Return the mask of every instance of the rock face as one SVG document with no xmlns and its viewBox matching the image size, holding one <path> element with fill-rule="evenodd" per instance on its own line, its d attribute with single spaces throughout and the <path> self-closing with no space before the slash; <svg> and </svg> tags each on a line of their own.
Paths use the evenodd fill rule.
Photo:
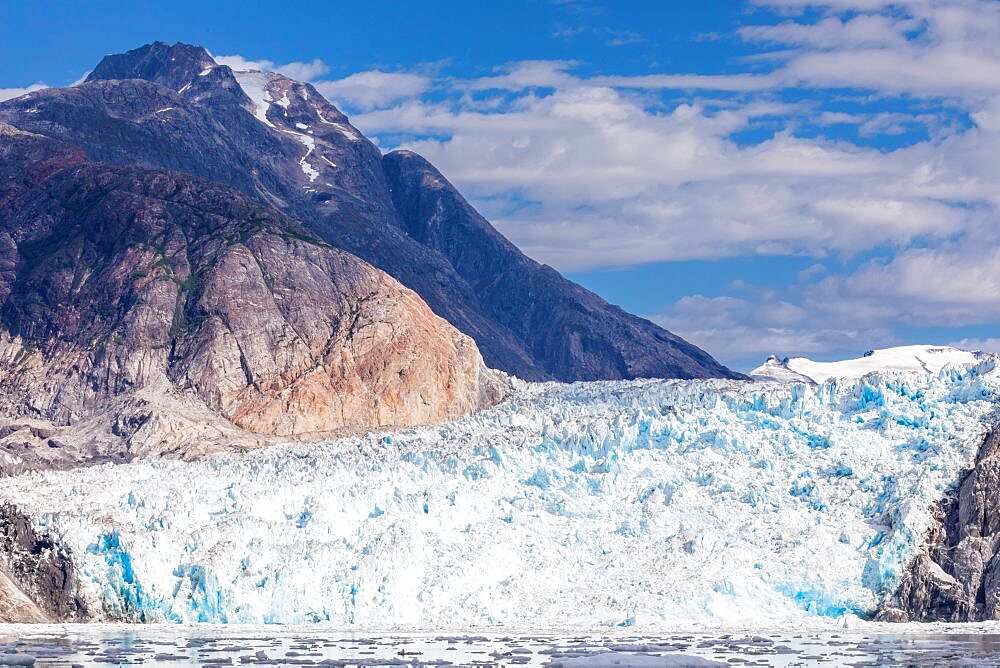
<svg viewBox="0 0 1000 668">
<path fill-rule="evenodd" d="M 216 64 L 203 48 L 188 45 L 156 43 L 104 59 L 81 86 L 35 92 L 0 104 L 0 121 L 81 147 L 90 158 L 117 164 L 176 170 L 231 185 L 252 198 L 282 210 L 330 244 L 361 257 L 418 293 L 436 313 L 476 340 L 487 364 L 527 379 L 587 380 L 644 377 L 737 377 L 703 351 L 647 321 L 628 314 L 521 254 L 470 206 L 432 165 L 410 152 L 394 152 L 385 156 L 311 86 L 272 73 L 238 72 Z"/>
<path fill-rule="evenodd" d="M 55 459 L 115 460 L 141 454 L 192 454 L 184 446 L 194 440 L 231 440 L 234 432 L 281 436 L 324 435 L 445 420 L 497 403 L 508 389 L 503 376 L 487 369 L 473 341 L 436 316 L 416 294 L 358 258 L 325 243 L 287 217 L 226 187 L 175 173 L 91 163 L 78 149 L 0 124 L 0 411 L 8 423 L 0 428 L 0 444 L 11 446 L 1 464 L 13 472 L 24 466 L 23 452 L 46 464 L 38 450 L 66 452 Z"/>
<path fill-rule="evenodd" d="M 472 287 L 483 313 L 515 336 L 533 360 L 539 361 L 546 373 L 562 380 L 586 380 L 655 377 L 688 378 L 731 375 L 704 351 L 643 319 L 633 316 L 568 280 L 550 267 L 534 262 L 499 234 L 428 161 L 410 151 L 394 151 L 384 156 L 383 163 L 393 200 L 408 236 L 444 256 L 459 275 Z"/>
<path fill-rule="evenodd" d="M 29 519 L 9 503 L 0 506 L 0 622 L 37 623 L 79 621 L 86 621 L 90 616 L 87 606 L 78 595 L 78 579 L 74 564 L 67 552 L 48 536 L 35 530 Z"/>
<path fill-rule="evenodd" d="M 920 553 L 913 559 L 897 590 L 883 606 L 876 616 L 878 620 L 903 622 L 910 621 L 972 622 L 1000 619 L 1000 491 L 1000 426 L 995 426 L 986 436 L 978 453 L 974 468 L 965 476 L 957 489 L 951 492 L 932 509 L 936 522 L 929 532 Z"/>
</svg>

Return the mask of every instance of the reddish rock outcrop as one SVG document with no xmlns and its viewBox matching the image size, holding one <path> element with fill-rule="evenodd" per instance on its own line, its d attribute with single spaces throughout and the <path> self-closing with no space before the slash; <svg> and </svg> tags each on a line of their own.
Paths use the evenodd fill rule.
<svg viewBox="0 0 1000 668">
<path fill-rule="evenodd" d="M 75 461 L 121 460 L 142 453 L 190 456 L 192 435 L 222 443 L 260 444 L 239 430 L 270 436 L 315 436 L 443 421 L 497 403 L 508 389 L 505 375 L 487 369 L 473 341 L 436 316 L 417 294 L 355 256 L 328 245 L 290 219 L 226 187 L 174 173 L 91 163 L 66 145 L 0 125 L 0 404 L 10 434 L 36 434 L 26 420 L 46 423 L 59 434 L 49 439 L 27 438 L 7 450 L 15 459 L 53 439 Z M 90 442 L 106 444 L 87 449 L 81 425 L 88 425 Z"/>
</svg>

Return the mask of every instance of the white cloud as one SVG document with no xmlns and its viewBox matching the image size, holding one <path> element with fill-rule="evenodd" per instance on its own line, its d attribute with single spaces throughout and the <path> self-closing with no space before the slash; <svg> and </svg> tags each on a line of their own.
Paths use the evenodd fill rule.
<svg viewBox="0 0 1000 668">
<path fill-rule="evenodd" d="M 327 73 L 330 68 L 321 60 L 315 59 L 308 62 L 295 62 L 287 63 L 276 68 L 275 71 L 297 81 L 311 81 Z"/>
<path fill-rule="evenodd" d="M 832 16 L 810 24 L 788 21 L 775 25 L 754 25 L 741 28 L 738 33 L 747 41 L 775 44 L 784 47 L 807 47 L 824 49 L 892 46 L 898 48 L 908 48 L 908 40 L 904 34 L 917 28 L 920 23 L 910 18 L 903 19 L 877 14 L 862 14 L 843 19 Z"/>
<path fill-rule="evenodd" d="M 899 328 L 950 327 L 1000 322 L 1000 164 L 995 157 L 1000 151 L 1000 3 L 840 0 L 821 2 L 757 2 L 781 13 L 782 20 L 744 27 L 739 36 L 764 50 L 748 61 L 746 72 L 581 76 L 575 63 L 536 61 L 506 64 L 496 75 L 451 83 L 453 96 L 432 101 L 415 94 L 392 105 L 354 118 L 367 132 L 412 137 L 404 145 L 426 155 L 526 252 L 563 270 L 631 266 L 647 262 L 763 255 L 797 255 L 818 259 L 792 283 L 774 291 L 734 285 L 727 296 L 692 295 L 664 308 L 653 319 L 729 361 L 743 365 L 769 354 L 857 355 L 871 348 L 901 343 Z M 843 124 L 852 125 L 864 142 L 823 138 L 824 131 L 844 138 Z M 797 87 L 798 104 L 781 104 L 778 91 Z M 681 102 L 665 102 L 658 90 L 684 91 Z M 736 138 L 762 128 L 774 129 L 751 143 Z M 869 141 L 890 135 L 900 148 Z M 805 8 L 821 9 L 819 21 L 803 15 Z M 871 103 L 895 97 L 889 109 Z M 833 95 L 826 88 L 849 89 Z"/>
<path fill-rule="evenodd" d="M 0 102 L 22 96 L 33 91 L 44 89 L 49 87 L 46 84 L 38 82 L 25 87 L 0 88 Z"/>
<path fill-rule="evenodd" d="M 279 64 L 267 59 L 252 60 L 239 55 L 212 56 L 220 65 L 227 65 L 236 71 L 247 70 L 273 71 L 298 81 L 309 82 L 333 102 L 353 109 L 368 110 L 384 107 L 400 100 L 421 95 L 429 89 L 432 82 L 429 77 L 421 74 L 375 70 L 355 73 L 339 80 L 324 80 L 320 78 L 330 71 L 330 67 L 320 59 L 304 62 L 294 62 Z"/>
<path fill-rule="evenodd" d="M 430 88 L 432 81 L 426 75 L 400 72 L 386 72 L 378 70 L 372 70 L 353 74 L 343 79 L 313 82 L 315 87 L 335 104 L 344 105 L 353 109 L 369 110 L 384 107 L 403 99 L 419 96 Z"/>
<path fill-rule="evenodd" d="M 550 88 L 562 88 L 575 85 L 577 79 L 566 72 L 577 64 L 572 61 L 551 61 L 524 61 L 508 64 L 500 68 L 501 74 L 472 80 L 464 84 L 471 90 L 483 90 L 500 89 L 514 91 L 519 91 L 529 88 L 539 87 Z"/>
<path fill-rule="evenodd" d="M 744 27 L 739 33 L 748 41 L 777 45 L 779 67 L 771 75 L 782 86 L 828 87 L 861 87 L 884 93 L 907 94 L 921 97 L 947 95 L 979 101 L 1000 91 L 1000 4 L 991 0 L 957 0 L 894 2 L 855 0 L 818 2 L 774 0 L 756 3 L 785 10 L 793 19 L 774 25 L 752 25 Z M 817 22 L 802 20 L 798 13 L 808 7 L 825 8 L 829 15 Z"/>
<path fill-rule="evenodd" d="M 650 316 L 653 321 L 720 357 L 726 363 L 745 372 L 760 364 L 772 353 L 780 356 L 845 357 L 858 356 L 869 349 L 894 345 L 899 339 L 886 327 L 853 327 L 848 323 L 824 322 L 802 307 L 783 301 L 774 292 L 766 292 L 751 299 L 727 296 L 710 298 L 698 295 L 683 298 L 662 313 Z"/>
<path fill-rule="evenodd" d="M 745 284 L 732 287 L 739 296 L 708 297 L 697 295 L 683 298 L 650 318 L 745 371 L 770 354 L 839 357 L 856 355 L 868 349 L 899 344 L 902 339 L 893 331 L 900 326 L 917 328 L 947 328 L 1000 322 L 1000 249 L 995 241 L 987 244 L 961 242 L 934 249 L 911 249 L 887 261 L 869 261 L 851 273 L 831 275 L 816 281 L 826 268 L 813 266 L 799 274 L 799 283 L 779 290 L 759 289 Z M 973 350 L 1000 351 L 1000 338 L 927 341 L 920 342 L 946 344 Z"/>
<path fill-rule="evenodd" d="M 978 238 L 973 241 L 932 249 L 913 249 L 902 252 L 887 262 L 874 261 L 866 264 L 850 275 L 830 277 L 819 283 L 814 290 L 806 295 L 806 302 L 812 309 L 829 313 L 831 318 L 850 317 L 857 319 L 860 311 L 871 313 L 879 320 L 925 326 L 961 326 L 1000 321 L 1000 249 L 995 238 L 986 243 L 986 239 Z"/>
<path fill-rule="evenodd" d="M 255 70 L 262 71 L 273 71 L 298 81 L 311 81 L 327 73 L 330 68 L 320 59 L 304 62 L 297 61 L 283 64 L 278 64 L 269 60 L 253 60 L 247 59 L 240 55 L 212 56 L 218 64 L 230 66 L 235 71 Z"/>
<path fill-rule="evenodd" d="M 611 88 L 590 86 L 579 81 L 544 97 L 526 93 L 502 110 L 410 100 L 393 108 L 355 116 L 355 123 L 365 131 L 444 137 L 409 140 L 406 146 L 424 154 L 465 190 L 488 205 L 497 224 L 533 256 L 563 269 L 632 265 L 645 262 L 755 254 L 851 255 L 885 245 L 902 248 L 918 240 L 942 241 L 980 221 L 981 210 L 968 206 L 968 200 L 995 198 L 1000 191 L 1000 177 L 985 155 L 1000 147 L 999 137 L 976 128 L 943 142 L 934 141 L 890 152 L 821 140 L 799 138 L 785 131 L 757 145 L 740 146 L 730 136 L 783 109 L 763 102 L 751 102 L 731 109 L 711 110 L 700 104 L 683 104 L 667 111 L 646 108 L 643 101 Z M 985 169 L 970 169 L 969 158 L 979 155 Z"/>
<path fill-rule="evenodd" d="M 1000 338 L 963 338 L 948 344 L 966 350 L 996 353 L 1000 353 Z"/>
</svg>

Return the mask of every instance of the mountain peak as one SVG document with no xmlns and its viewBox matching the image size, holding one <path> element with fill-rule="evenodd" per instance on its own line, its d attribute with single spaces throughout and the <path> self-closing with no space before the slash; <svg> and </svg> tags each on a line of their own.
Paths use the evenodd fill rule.
<svg viewBox="0 0 1000 668">
<path fill-rule="evenodd" d="M 142 79 L 159 83 L 175 90 L 191 81 L 194 77 L 217 64 L 205 48 L 178 42 L 171 45 L 161 41 L 157 41 L 124 53 L 105 56 L 85 81 L 133 79 Z"/>
<path fill-rule="evenodd" d="M 238 69 L 215 62 L 205 48 L 159 42 L 103 59 L 86 84 L 68 89 L 51 89 L 0 104 L 0 120 L 78 146 L 100 162 L 181 172 L 234 187 L 256 200 L 298 219 L 327 243 L 363 258 L 417 292 L 435 312 L 475 339 L 489 365 L 530 380 L 589 380 L 646 377 L 739 377 L 698 348 L 646 320 L 629 314 L 525 255 L 488 222 L 430 162 L 412 152 L 395 151 L 385 155 L 311 85 L 294 81 L 278 73 Z"/>
</svg>

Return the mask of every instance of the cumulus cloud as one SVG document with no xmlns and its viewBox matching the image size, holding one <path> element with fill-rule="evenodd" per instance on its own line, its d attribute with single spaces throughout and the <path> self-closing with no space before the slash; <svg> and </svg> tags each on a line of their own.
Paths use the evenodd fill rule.
<svg viewBox="0 0 1000 668">
<path fill-rule="evenodd" d="M 273 71 L 298 81 L 309 82 L 333 102 L 352 110 L 369 110 L 384 107 L 403 99 L 421 95 L 430 88 L 432 81 L 426 75 L 403 72 L 388 72 L 376 69 L 352 74 L 342 79 L 330 80 L 322 79 L 331 69 L 321 58 L 305 62 L 298 61 L 281 64 L 266 59 L 254 60 L 238 55 L 213 56 L 219 64 L 228 66 L 237 71 L 246 70 Z"/>
<path fill-rule="evenodd" d="M 934 3 L 918 0 L 895 2 L 853 0 L 817 2 L 769 0 L 756 4 L 781 9 L 792 14 L 792 18 L 776 25 L 749 25 L 740 30 L 741 37 L 750 41 L 774 45 L 780 50 L 777 57 L 783 65 L 772 74 L 784 86 L 794 85 L 813 87 L 859 87 L 878 91 L 923 96 L 949 95 L 972 100 L 982 100 L 1000 92 L 1000 4 L 989 0 L 942 0 Z M 801 20 L 797 13 L 807 8 L 816 8 L 827 11 L 827 17 L 815 22 Z"/>
<path fill-rule="evenodd" d="M 813 311 L 828 313 L 831 319 L 846 317 L 858 318 L 859 312 L 873 313 L 878 320 L 927 326 L 959 326 L 1000 321 L 1000 249 L 996 245 L 982 246 L 984 239 L 976 239 L 975 244 L 959 244 L 953 247 L 907 250 L 887 261 L 871 261 L 849 275 L 827 277 L 804 297 Z"/>
<path fill-rule="evenodd" d="M 295 80 L 302 81 L 311 81 L 329 72 L 329 66 L 319 59 L 303 62 L 296 61 L 283 64 L 278 64 L 269 60 L 251 60 L 239 55 L 212 56 L 221 65 L 227 65 L 236 71 L 255 70 L 276 72 Z"/>
<path fill-rule="evenodd" d="M 38 82 L 25 87 L 0 88 L 0 102 L 22 96 L 33 91 L 40 90 L 48 87 L 45 83 Z"/>
<path fill-rule="evenodd" d="M 465 83 L 466 87 L 472 90 L 484 90 L 499 89 L 513 91 L 521 91 L 525 89 L 538 87 L 547 88 L 563 88 L 576 85 L 576 78 L 567 72 L 577 64 L 572 61 L 547 60 L 549 61 L 525 61 L 510 63 L 498 68 L 499 74 L 493 76 L 483 77 Z"/>
<path fill-rule="evenodd" d="M 833 323 L 825 322 L 806 309 L 783 300 L 772 290 L 751 298 L 690 296 L 683 298 L 661 313 L 652 315 L 650 319 L 703 348 L 712 352 L 737 369 L 748 371 L 763 362 L 767 355 L 774 354 L 780 356 L 847 357 L 858 356 L 868 349 L 896 345 L 900 341 L 889 328 L 882 326 L 853 326 L 848 322 Z"/>
<path fill-rule="evenodd" d="M 962 349 L 973 351 L 977 351 L 995 353 L 1000 353 L 1000 338 L 962 338 L 948 344 Z"/>
<path fill-rule="evenodd" d="M 431 87 L 431 79 L 424 75 L 401 72 L 387 72 L 379 70 L 372 70 L 353 74 L 340 80 L 317 81 L 313 84 L 321 93 L 335 103 L 354 109 L 367 110 L 385 107 L 400 100 L 421 95 Z"/>
<path fill-rule="evenodd" d="M 982 1 L 758 0 L 737 36 L 759 50 L 742 71 L 583 75 L 581 64 L 567 61 L 529 61 L 505 64 L 489 77 L 436 83 L 451 94 L 428 98 L 417 92 L 354 119 L 360 128 L 425 154 L 530 255 L 566 271 L 627 266 L 650 262 L 747 256 L 792 255 L 817 258 L 795 283 L 777 290 L 688 297 L 666 307 L 653 318 L 730 361 L 767 354 L 856 354 L 870 348 L 900 342 L 899 327 L 975 325 L 1000 321 L 1000 232 L 1000 162 L 1000 3 Z M 799 102 L 785 102 L 790 88 Z M 892 145 L 871 140 L 892 137 Z"/>
<path fill-rule="evenodd" d="M 790 255 L 813 259 L 791 284 L 767 290 L 738 285 L 719 294 L 692 294 L 664 307 L 652 318 L 729 361 L 755 359 L 767 354 L 850 354 L 900 342 L 900 325 L 946 327 L 1000 323 L 1000 160 L 1000 3 L 984 0 L 750 0 L 736 36 L 755 52 L 724 72 L 659 71 L 591 74 L 586 63 L 564 60 L 533 60 L 501 64 L 485 76 L 461 79 L 425 70 L 374 69 L 333 80 L 323 60 L 284 63 L 222 55 L 216 59 L 237 69 L 272 70 L 313 84 L 335 103 L 355 113 L 353 122 L 385 148 L 404 146 L 426 155 L 525 252 L 564 271 L 628 267 L 651 262 Z M 583 33 L 562 27 L 557 37 L 571 40 Z"/>
<path fill-rule="evenodd" d="M 976 128 L 960 142 L 914 147 L 889 153 L 836 142 L 799 138 L 785 131 L 757 144 L 740 146 L 731 135 L 784 109 L 763 103 L 710 111 L 703 104 L 682 104 L 669 111 L 650 110 L 639 100 L 612 88 L 574 85 L 545 96 L 526 95 L 502 112 L 415 101 L 354 118 L 363 130 L 433 136 L 409 141 L 405 146 L 425 155 L 476 197 L 489 201 L 495 221 L 531 254 L 560 268 L 573 270 L 667 260 L 716 258 L 752 254 L 855 254 L 883 245 L 903 247 L 917 240 L 945 240 L 963 229 L 980 214 L 967 203 L 971 197 L 989 198 L 1000 181 L 972 183 L 961 164 L 986 136 Z M 939 169 L 954 151 L 955 171 Z"/>
</svg>

